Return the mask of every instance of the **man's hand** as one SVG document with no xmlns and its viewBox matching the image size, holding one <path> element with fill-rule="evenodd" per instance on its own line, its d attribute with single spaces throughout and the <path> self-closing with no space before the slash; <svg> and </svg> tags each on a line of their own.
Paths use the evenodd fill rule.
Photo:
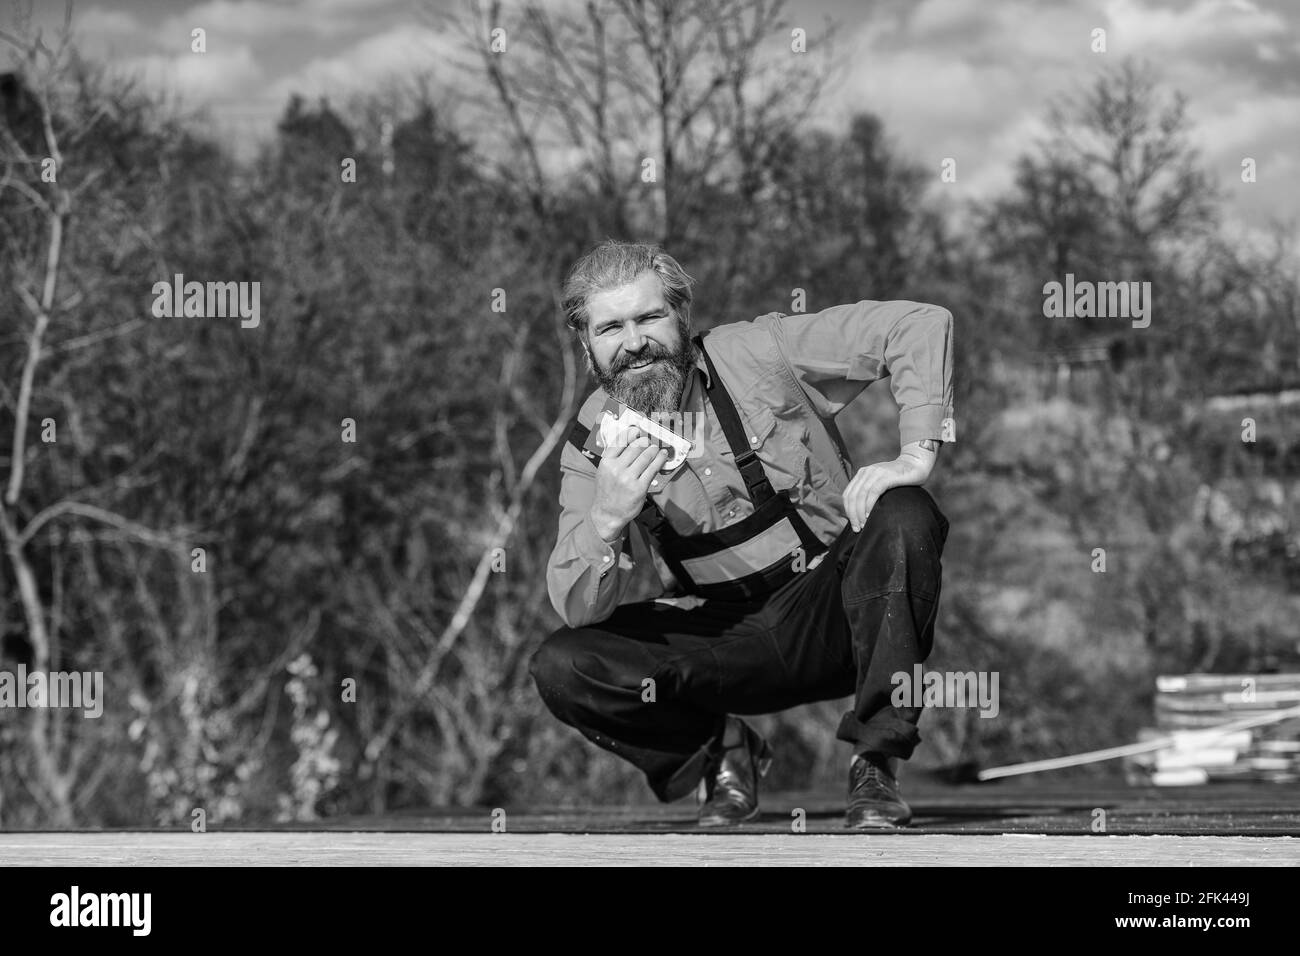
<svg viewBox="0 0 1300 956">
<path fill-rule="evenodd" d="M 595 490 L 590 512 L 598 534 L 607 543 L 611 544 L 619 538 L 623 530 L 642 509 L 651 481 L 671 456 L 673 450 L 663 448 L 633 427 L 629 432 L 631 439 L 628 444 L 616 452 L 612 451 L 603 456 L 597 471 Z"/>
<path fill-rule="evenodd" d="M 928 439 L 905 445 L 898 458 L 889 462 L 878 463 L 861 468 L 849 483 L 842 497 L 846 514 L 854 531 L 859 532 L 880 496 L 887 490 L 898 486 L 921 485 L 929 478 L 937 458 L 937 447 L 942 443 Z"/>
</svg>

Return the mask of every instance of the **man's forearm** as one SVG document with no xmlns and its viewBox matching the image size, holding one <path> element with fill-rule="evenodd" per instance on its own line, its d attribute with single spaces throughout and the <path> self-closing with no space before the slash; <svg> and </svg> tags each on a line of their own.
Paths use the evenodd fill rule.
<svg viewBox="0 0 1300 956">
<path fill-rule="evenodd" d="M 580 519 L 568 526 L 558 540 L 548 565 L 548 588 L 553 606 L 564 621 L 571 626 L 579 626 L 608 615 L 616 603 L 616 582 L 612 576 L 617 560 L 617 549 L 601 539 L 592 522 Z"/>
<path fill-rule="evenodd" d="M 647 544 L 634 526 L 613 527 L 617 522 L 602 519 L 588 491 L 589 479 L 574 471 L 567 471 L 562 483 L 561 510 L 557 543 L 548 562 L 548 589 L 553 607 L 568 626 L 579 627 L 605 619 L 621 604 L 652 599 L 663 594 L 664 589 Z"/>
<path fill-rule="evenodd" d="M 923 485 L 929 478 L 937 460 L 939 440 L 924 438 L 909 442 L 903 446 L 898 457 L 892 461 L 878 463 L 861 468 L 848 484 L 841 497 L 845 513 L 853 530 L 860 531 L 880 495 L 894 487 Z"/>
<path fill-rule="evenodd" d="M 930 475 L 937 460 L 939 450 L 943 443 L 939 440 L 926 438 L 911 442 L 903 446 L 900 451 L 900 457 L 913 459 L 920 465 L 926 477 Z"/>
<path fill-rule="evenodd" d="M 590 518 L 600 539 L 612 547 L 620 539 L 627 524 L 607 515 L 597 506 L 593 505 L 589 512 Z"/>
</svg>

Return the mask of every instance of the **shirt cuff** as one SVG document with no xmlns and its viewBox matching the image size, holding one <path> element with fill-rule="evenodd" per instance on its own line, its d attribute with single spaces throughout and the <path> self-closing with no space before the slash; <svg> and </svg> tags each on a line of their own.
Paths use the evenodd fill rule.
<svg viewBox="0 0 1300 956">
<path fill-rule="evenodd" d="M 599 572 L 601 578 L 616 565 L 615 553 L 612 547 L 600 537 L 589 514 L 577 526 L 574 536 L 574 541 L 580 557 L 591 567 Z"/>
<path fill-rule="evenodd" d="M 899 416 L 900 447 L 924 439 L 943 440 L 943 424 L 944 420 L 953 417 L 951 407 L 940 404 L 931 404 L 904 409 Z"/>
</svg>

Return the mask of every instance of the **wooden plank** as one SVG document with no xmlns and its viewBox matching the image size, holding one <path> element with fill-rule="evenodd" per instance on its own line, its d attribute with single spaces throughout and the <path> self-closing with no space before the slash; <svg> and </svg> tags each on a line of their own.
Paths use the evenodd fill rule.
<svg viewBox="0 0 1300 956">
<path fill-rule="evenodd" d="M 915 813 L 913 825 L 895 835 L 908 839 L 929 835 L 993 835 L 1009 833 L 1092 837 L 1099 810 L 1105 813 L 1105 835 L 1300 837 L 1300 809 L 1293 786 L 1230 782 L 1181 788 L 1085 783 L 1030 777 L 983 785 L 943 786 L 903 771 L 903 791 Z M 523 806 L 407 809 L 382 815 L 333 818 L 307 824 L 257 825 L 208 820 L 209 834 L 272 831 L 291 833 L 313 831 L 491 835 L 495 810 L 502 810 L 509 833 L 699 835 L 692 799 L 666 805 L 648 802 L 616 806 Z M 807 834 L 843 835 L 843 792 L 820 790 L 761 793 L 760 816 L 736 831 L 748 835 L 792 835 L 796 822 L 802 822 Z"/>
<path fill-rule="evenodd" d="M 1123 837 L 923 836 L 907 839 L 897 834 L 795 835 L 610 834 L 581 836 L 554 834 L 428 834 L 279 832 L 271 833 L 85 833 L 0 835 L 0 866 L 47 865 L 91 866 L 350 865 L 382 866 L 517 865 L 681 866 L 685 865 L 950 866 L 1029 866 L 1052 865 L 1114 866 L 1294 866 L 1300 863 L 1300 840 L 1229 837 Z"/>
</svg>

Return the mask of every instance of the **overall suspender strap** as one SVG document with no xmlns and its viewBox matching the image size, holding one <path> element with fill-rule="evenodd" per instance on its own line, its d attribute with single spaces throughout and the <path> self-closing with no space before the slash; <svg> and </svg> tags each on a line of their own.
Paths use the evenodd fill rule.
<svg viewBox="0 0 1300 956">
<path fill-rule="evenodd" d="M 598 467 L 602 457 L 584 448 L 590 433 L 590 429 L 579 421 L 575 415 L 567 441 Z"/>
<path fill-rule="evenodd" d="M 703 344 L 704 335 L 700 334 L 694 340 L 705 360 L 710 379 L 707 394 L 717 416 L 725 437 L 732 451 L 752 504 L 756 509 L 775 495 L 772 486 L 745 430 L 735 406 Z"/>
</svg>

